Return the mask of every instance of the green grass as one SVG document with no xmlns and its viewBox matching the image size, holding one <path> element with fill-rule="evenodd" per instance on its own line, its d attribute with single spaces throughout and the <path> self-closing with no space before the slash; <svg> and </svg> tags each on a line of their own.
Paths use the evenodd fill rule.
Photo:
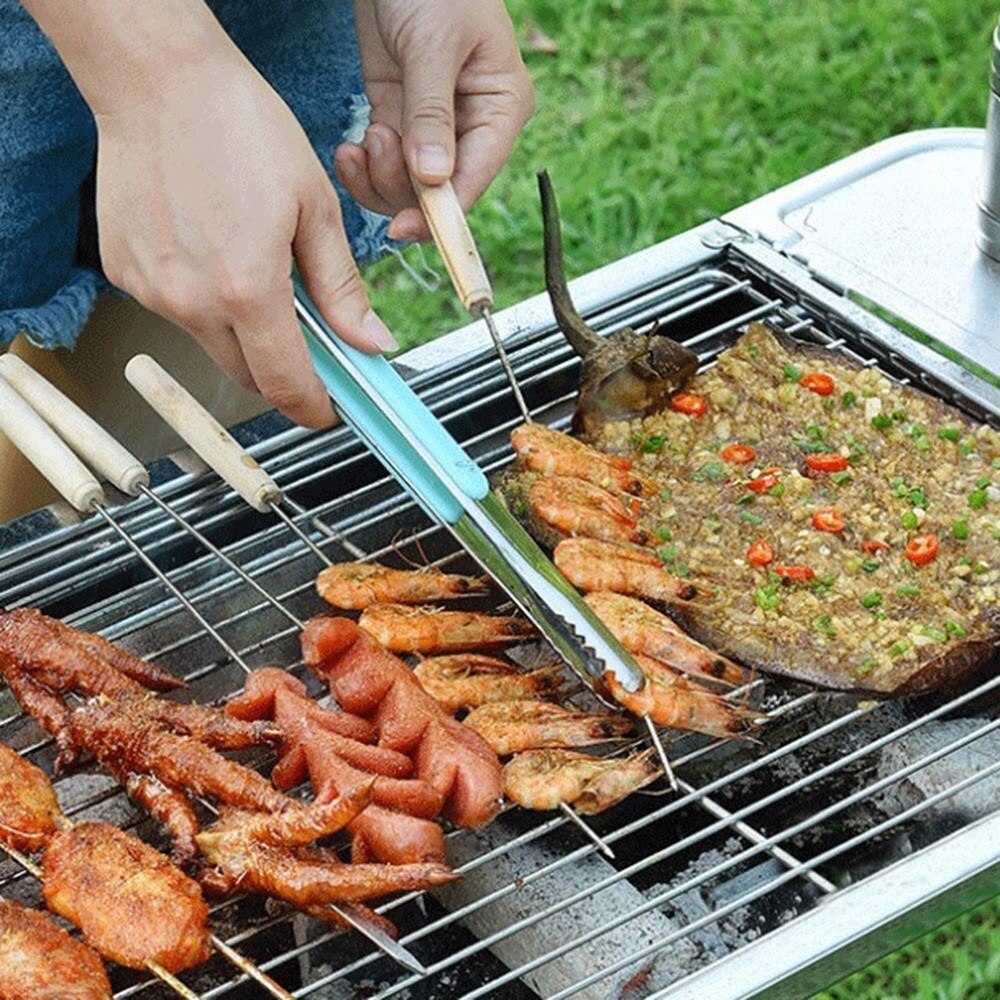
<svg viewBox="0 0 1000 1000">
<path fill-rule="evenodd" d="M 911 946 L 881 960 L 847 978 L 825 993 L 817 995 L 816 1000 L 910 1000 L 916 998 L 931 1000 L 988 1000 L 1000 994 L 1000 902 L 994 900 L 945 925 L 915 942 Z"/>
<path fill-rule="evenodd" d="M 541 291 L 540 223 L 534 174 L 542 166 L 549 168 L 560 196 L 569 274 L 581 273 L 677 233 L 887 136 L 919 128 L 983 124 L 991 26 L 998 12 L 993 0 L 576 0 L 508 0 L 522 39 L 531 20 L 559 45 L 558 54 L 524 53 L 537 87 L 538 108 L 508 166 L 473 213 L 472 224 L 495 281 L 501 306 Z M 961 998 L 996 996 L 1000 979 L 1000 903 L 994 901 L 844 981 L 825 996 L 831 1000 L 889 1000 L 894 997 Z M 367 272 L 376 305 L 406 347 L 424 342 L 466 321 L 445 281 L 437 293 L 425 293 L 391 256 Z M 426 260 L 443 274 L 435 250 L 429 249 Z"/>
<path fill-rule="evenodd" d="M 900 132 L 933 126 L 982 125 L 986 103 L 990 28 L 998 12 L 995 0 L 593 0 L 508 0 L 522 38 L 530 19 L 560 45 L 558 54 L 524 53 L 537 87 L 538 109 L 504 173 L 473 212 L 472 224 L 496 284 L 501 306 L 541 290 L 540 223 L 534 174 L 542 166 L 549 168 L 561 200 L 569 274 L 578 274 L 663 239 L 878 140 Z M 368 271 L 377 307 L 406 347 L 433 338 L 465 321 L 448 288 L 426 295 L 391 257 Z M 439 268 L 436 252 L 427 250 L 428 261 Z"/>
</svg>

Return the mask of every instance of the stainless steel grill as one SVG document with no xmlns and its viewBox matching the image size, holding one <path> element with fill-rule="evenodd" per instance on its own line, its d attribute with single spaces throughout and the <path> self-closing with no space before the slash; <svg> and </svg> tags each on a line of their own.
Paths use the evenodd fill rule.
<svg viewBox="0 0 1000 1000">
<path fill-rule="evenodd" d="M 754 680 L 748 693 L 769 719 L 759 746 L 663 732 L 681 789 L 640 794 L 593 821 L 616 858 L 610 862 L 563 816 L 509 809 L 485 831 L 451 831 L 448 853 L 464 880 L 430 895 L 408 894 L 379 906 L 401 927 L 401 941 L 425 966 L 426 974 L 408 974 L 364 940 L 246 898 L 226 900 L 211 909 L 216 933 L 299 997 L 681 996 L 802 995 L 1000 887 L 999 727 L 996 662 L 963 694 L 875 704 L 768 678 Z M 759 238 L 729 224 L 711 223 L 585 279 L 577 295 L 596 329 L 651 325 L 691 346 L 708 367 L 748 321 L 759 319 L 943 396 L 981 420 L 1000 420 L 1000 392 L 994 384 L 905 335 Z M 220 700 L 242 686 L 243 672 L 106 523 L 96 519 L 55 530 L 43 518 L 15 526 L 31 534 L 0 552 L 0 603 L 35 606 L 121 643 L 188 678 L 196 701 Z M 277 479 L 296 512 L 295 521 L 329 557 L 424 561 L 472 570 L 448 533 L 430 522 L 344 428 L 321 434 L 266 428 L 253 453 Z M 249 665 L 281 664 L 301 675 L 296 626 L 149 500 L 140 498 L 117 509 L 118 522 Z M 293 615 L 304 618 L 323 609 L 312 584 L 320 563 L 280 520 L 253 512 L 217 480 L 161 463 L 154 470 L 158 493 Z M 502 369 L 478 324 L 403 357 L 414 386 L 483 467 L 494 471 L 510 460 L 508 433 L 520 418 Z M 563 427 L 571 410 L 578 366 L 539 299 L 498 315 L 526 401 L 538 420 Z M 69 815 L 117 821 L 156 841 L 158 833 L 127 801 L 113 781 L 95 772 L 59 777 L 55 785 Z M 0 694 L 0 738 L 48 768 L 52 748 L 6 693 Z M 201 998 L 258 996 L 261 989 L 217 959 L 180 977 Z M 157 979 L 115 970 L 116 997 L 169 995 Z M 0 892 L 33 900 L 38 889 L 17 864 L 0 865 Z"/>
</svg>

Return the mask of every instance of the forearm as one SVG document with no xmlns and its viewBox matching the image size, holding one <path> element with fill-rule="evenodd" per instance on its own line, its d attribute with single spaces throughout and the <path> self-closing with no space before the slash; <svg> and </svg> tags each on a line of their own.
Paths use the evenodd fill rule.
<svg viewBox="0 0 1000 1000">
<path fill-rule="evenodd" d="M 95 114 L 109 113 L 153 99 L 185 72 L 185 68 L 213 60 L 220 62 L 239 57 L 238 51 L 202 0 L 24 0 L 24 5 L 54 45 L 81 92 Z"/>
</svg>

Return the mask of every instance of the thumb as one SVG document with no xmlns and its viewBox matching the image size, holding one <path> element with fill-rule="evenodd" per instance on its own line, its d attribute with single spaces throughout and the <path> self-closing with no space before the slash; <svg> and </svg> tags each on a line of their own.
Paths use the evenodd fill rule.
<svg viewBox="0 0 1000 1000">
<path fill-rule="evenodd" d="M 310 204 L 303 205 L 293 247 L 293 252 L 308 293 L 333 331 L 346 342 L 369 354 L 398 350 L 398 344 L 390 331 L 370 306 L 364 285 L 347 241 L 336 193 L 330 188 L 320 192 Z"/>
<path fill-rule="evenodd" d="M 449 179 L 454 171 L 455 149 L 455 95 L 457 69 L 424 52 L 405 66 L 403 74 L 403 147 L 408 167 L 413 177 L 426 185 L 439 185 Z"/>
</svg>

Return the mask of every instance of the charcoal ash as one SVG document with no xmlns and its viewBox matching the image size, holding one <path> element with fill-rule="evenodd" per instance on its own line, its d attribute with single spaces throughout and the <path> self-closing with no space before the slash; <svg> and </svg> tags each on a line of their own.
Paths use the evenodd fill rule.
<svg viewBox="0 0 1000 1000">
<path fill-rule="evenodd" d="M 615 917 L 639 908 L 647 898 L 624 878 L 537 923 L 493 944 L 492 953 L 508 967 L 515 967 L 547 953 L 609 923 Z M 646 945 L 661 939 L 681 926 L 652 909 L 525 974 L 524 983 L 541 996 L 551 995 Z M 467 915 L 460 923 L 480 940 L 546 908 L 616 873 L 613 864 L 594 853 L 581 858 Z M 581 846 L 570 829 L 563 827 L 551 834 L 498 853 L 489 863 L 468 871 L 459 882 L 434 891 L 434 896 L 452 911 L 524 878 Z M 655 992 L 697 968 L 698 948 L 681 939 L 675 946 L 626 968 L 578 993 L 585 1000 L 604 1000 L 635 995 L 635 990 Z M 507 844 L 522 831 L 511 828 L 511 817 L 502 817 L 489 826 L 454 839 L 448 855 L 456 867 Z"/>
</svg>

